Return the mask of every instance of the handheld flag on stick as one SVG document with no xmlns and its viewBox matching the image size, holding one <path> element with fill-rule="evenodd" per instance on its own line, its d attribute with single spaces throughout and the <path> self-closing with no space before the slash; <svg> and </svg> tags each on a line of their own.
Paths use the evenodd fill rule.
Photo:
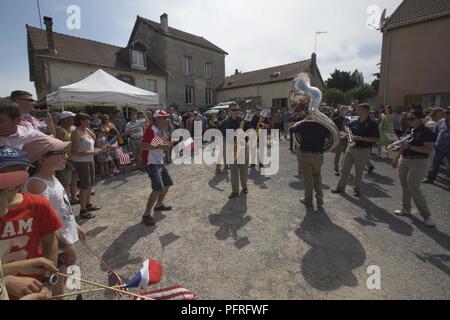
<svg viewBox="0 0 450 320">
<path fill-rule="evenodd" d="M 153 300 L 196 300 L 197 296 L 192 292 L 180 286 L 175 286 L 173 287 L 167 288 L 153 291 L 140 293 L 140 296 L 152 299 Z M 142 300 L 144 299 L 136 296 L 136 300 Z"/>
<path fill-rule="evenodd" d="M 146 289 L 150 285 L 155 284 L 161 281 L 162 273 L 162 266 L 161 262 L 154 260 L 146 260 L 143 264 L 142 269 L 137 273 L 133 279 L 128 282 L 126 288 L 135 288 Z"/>
<path fill-rule="evenodd" d="M 125 287 L 125 283 L 120 276 L 116 274 L 113 270 L 110 269 L 109 268 L 107 273 L 108 275 L 108 285 L 111 287 L 123 287 L 122 290 L 128 292 L 128 289 Z M 114 292 L 119 299 L 125 294 L 119 291 L 114 291 Z"/>
</svg>

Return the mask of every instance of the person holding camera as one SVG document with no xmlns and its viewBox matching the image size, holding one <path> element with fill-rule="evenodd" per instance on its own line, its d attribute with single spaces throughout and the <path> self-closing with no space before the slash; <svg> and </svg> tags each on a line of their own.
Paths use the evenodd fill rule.
<svg viewBox="0 0 450 320">
<path fill-rule="evenodd" d="M 56 136 L 56 132 L 52 117 L 50 113 L 46 110 L 35 110 L 35 102 L 33 98 L 31 93 L 24 91 L 17 90 L 12 92 L 10 98 L 13 102 L 17 104 L 20 109 L 21 113 L 20 121 L 19 125 L 35 129 L 49 135 Z M 44 118 L 44 121 L 41 121 L 32 115 L 33 112 L 40 117 Z"/>
</svg>

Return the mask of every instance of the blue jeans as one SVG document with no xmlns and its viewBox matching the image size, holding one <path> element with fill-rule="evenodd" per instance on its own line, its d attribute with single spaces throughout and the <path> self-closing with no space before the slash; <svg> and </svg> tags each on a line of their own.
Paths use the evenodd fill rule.
<svg viewBox="0 0 450 320">
<path fill-rule="evenodd" d="M 445 158 L 450 162 L 450 151 L 444 152 L 440 151 L 436 149 L 432 167 L 429 172 L 428 177 L 428 181 L 433 181 L 437 178 L 440 166 Z"/>
<path fill-rule="evenodd" d="M 152 190 L 156 192 L 160 192 L 164 191 L 164 188 L 168 187 L 173 186 L 173 182 L 171 178 L 165 165 L 161 165 L 151 164 L 147 167 L 147 172 L 151 180 L 152 188 Z"/>
</svg>

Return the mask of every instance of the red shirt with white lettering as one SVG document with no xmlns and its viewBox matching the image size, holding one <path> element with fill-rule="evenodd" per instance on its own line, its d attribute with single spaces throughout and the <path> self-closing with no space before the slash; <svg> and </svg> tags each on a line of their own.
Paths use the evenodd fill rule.
<svg viewBox="0 0 450 320">
<path fill-rule="evenodd" d="M 0 216 L 0 257 L 3 263 L 5 263 L 41 257 L 43 253 L 41 243 L 41 238 L 58 230 L 62 225 L 60 219 L 48 200 L 42 197 L 29 194 L 24 194 L 22 203 L 15 207 L 8 209 L 8 213 L 4 216 Z"/>
</svg>

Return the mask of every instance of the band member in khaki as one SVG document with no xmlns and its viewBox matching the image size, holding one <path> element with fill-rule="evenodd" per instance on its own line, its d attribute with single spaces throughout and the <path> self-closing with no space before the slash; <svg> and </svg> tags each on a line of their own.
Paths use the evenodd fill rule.
<svg viewBox="0 0 450 320">
<path fill-rule="evenodd" d="M 346 135 L 345 128 L 348 124 L 347 114 L 348 114 L 348 106 L 340 106 L 339 111 L 339 116 L 333 120 L 339 130 L 341 134 L 341 138 L 340 142 L 338 146 L 335 150 L 335 158 L 334 160 L 335 174 L 339 176 L 341 167 L 340 163 L 341 161 L 341 155 L 345 154 L 348 144 L 348 138 Z"/>
<path fill-rule="evenodd" d="M 300 134 L 299 156 L 301 168 L 303 172 L 305 189 L 305 197 L 300 199 L 300 202 L 308 206 L 313 206 L 313 190 L 316 194 L 317 206 L 322 208 L 323 204 L 323 195 L 321 171 L 324 160 L 324 156 L 323 154 L 325 142 L 329 134 L 328 130 L 319 123 L 307 121 L 309 122 L 299 122 L 292 127 L 292 132 Z"/>
<path fill-rule="evenodd" d="M 232 194 L 228 197 L 231 199 L 239 196 L 239 182 L 242 187 L 242 194 L 248 194 L 247 182 L 248 178 L 248 164 L 249 160 L 248 153 L 248 149 L 246 146 L 245 151 L 246 152 L 245 159 L 246 164 L 238 164 L 236 160 L 230 164 L 231 174 Z M 229 107 L 230 113 L 230 117 L 226 120 L 224 124 L 226 130 L 232 130 L 243 129 L 244 131 L 248 129 L 245 124 L 244 120 L 239 116 L 239 107 L 236 103 L 232 103 Z"/>
<path fill-rule="evenodd" d="M 424 196 L 420 188 L 421 183 L 427 172 L 428 164 L 428 156 L 433 150 L 435 139 L 433 132 L 428 128 L 424 126 L 423 121 L 424 115 L 422 111 L 418 110 L 409 113 L 407 119 L 410 129 L 405 132 L 405 136 L 414 135 L 410 143 L 406 141 L 401 143 L 401 150 L 400 154 L 393 163 L 394 168 L 398 166 L 399 170 L 400 181 L 402 186 L 402 209 L 394 212 L 398 215 L 406 215 L 411 213 L 411 200 L 413 200 L 424 220 L 424 224 L 429 227 L 434 227 L 434 223 L 431 219 L 431 214 Z"/>
<path fill-rule="evenodd" d="M 370 106 L 367 104 L 359 104 L 356 111 L 359 118 L 348 125 L 352 133 L 355 145 L 349 147 L 345 155 L 343 168 L 337 188 L 332 190 L 332 193 L 344 193 L 348 182 L 348 178 L 354 163 L 355 167 L 354 196 L 359 197 L 362 195 L 361 190 L 361 186 L 364 169 L 370 157 L 370 149 L 373 144 L 377 142 L 380 136 L 378 125 L 375 121 L 371 119 L 369 115 L 370 111 Z"/>
</svg>

